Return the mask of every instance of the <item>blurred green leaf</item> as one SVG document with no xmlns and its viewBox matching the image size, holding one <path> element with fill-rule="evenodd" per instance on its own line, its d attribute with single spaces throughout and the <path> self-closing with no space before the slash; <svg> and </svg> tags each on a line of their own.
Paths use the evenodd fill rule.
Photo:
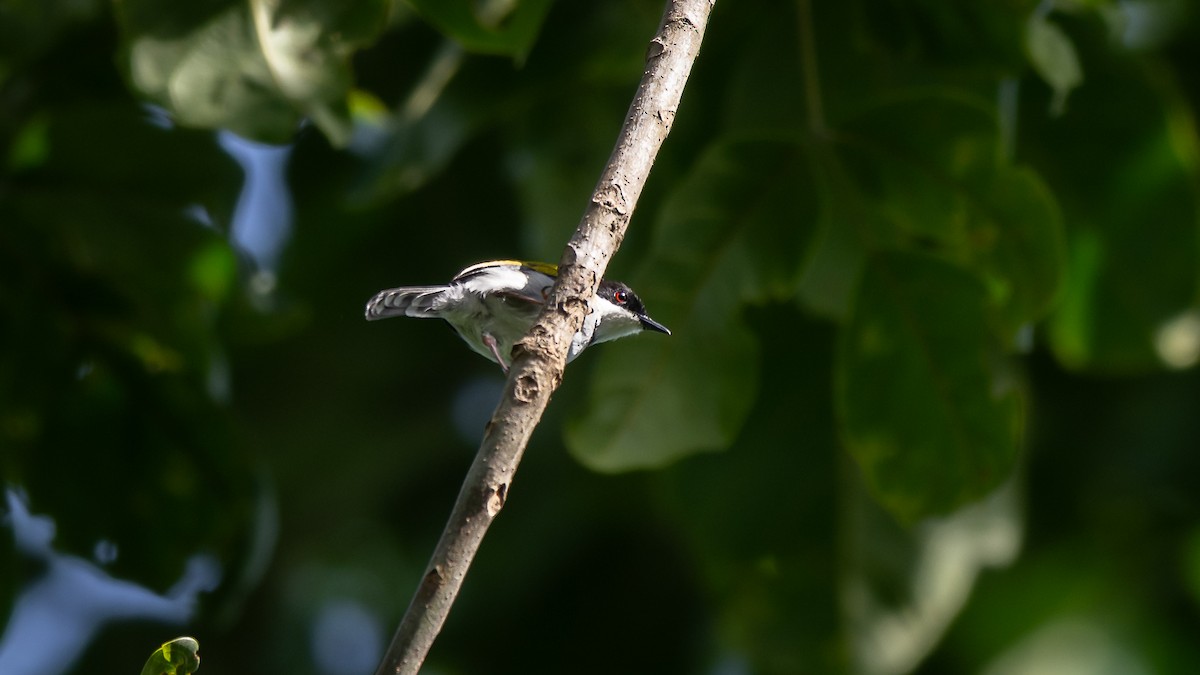
<svg viewBox="0 0 1200 675">
<path fill-rule="evenodd" d="M 528 53 L 537 37 L 544 19 L 554 0 L 493 0 L 481 2 L 473 0 L 409 0 L 420 15 L 469 51 L 485 53 L 510 55 L 522 60 Z"/>
<path fill-rule="evenodd" d="M 236 282 L 237 262 L 231 249 L 223 243 L 213 242 L 194 253 L 190 269 L 190 275 L 192 284 L 202 297 L 213 303 L 219 303 L 226 298 Z"/>
<path fill-rule="evenodd" d="M 197 671 L 200 665 L 199 648 L 198 642 L 194 639 L 189 637 L 180 637 L 165 643 L 149 657 L 140 675 L 189 675 Z"/>
<path fill-rule="evenodd" d="M 951 509 L 986 493 L 1009 475 L 1015 461 L 1022 431 L 1022 400 L 1015 375 L 1009 372 L 989 326 L 989 300 L 985 287 L 970 274 L 930 256 L 898 252 L 878 255 L 869 261 L 857 293 L 852 315 L 840 338 L 836 375 L 836 399 L 847 449 L 860 466 L 873 493 L 899 519 L 906 522 Z"/>
<path fill-rule="evenodd" d="M 758 344 L 740 317 L 743 305 L 790 297 L 811 232 L 815 202 L 807 157 L 799 144 L 761 140 L 725 141 L 715 144 L 700 160 L 689 177 L 674 191 L 659 219 L 654 245 L 636 285 L 653 314 L 674 331 L 672 337 L 646 336 L 602 350 L 591 384 L 590 404 L 566 429 L 569 450 L 590 468 L 607 471 L 660 466 L 695 452 L 725 449 L 741 427 L 751 407 L 758 376 Z"/>
<path fill-rule="evenodd" d="M 321 0 L 252 0 L 247 3 L 211 0 L 180 11 L 175 3 L 158 0 L 123 0 L 117 4 L 129 81 L 136 90 L 166 108 L 181 125 L 208 128 L 226 128 L 248 138 L 277 143 L 289 141 L 302 119 L 311 119 L 336 146 L 347 144 L 351 130 L 348 99 L 352 87 L 349 57 L 385 27 L 389 5 L 388 0 L 357 0 L 348 4 Z"/>
<path fill-rule="evenodd" d="M 45 162 L 48 152 L 48 142 L 47 138 L 48 122 L 43 118 L 34 118 L 18 131 L 9 151 L 8 162 L 9 169 L 15 171 L 37 167 Z"/>
<path fill-rule="evenodd" d="M 1087 62 L 1094 65 L 1088 84 L 1074 92 L 1072 106 L 1064 115 L 1050 119 L 1044 112 L 1044 96 L 1028 96 L 1020 149 L 1055 190 L 1066 221 L 1069 246 L 1067 284 L 1048 326 L 1049 343 L 1058 359 L 1069 368 L 1124 372 L 1161 367 L 1163 358 L 1156 351 L 1155 338 L 1162 327 L 1194 304 L 1200 279 L 1200 206 L 1195 113 L 1183 100 L 1179 88 L 1152 64 L 1113 49 L 1101 25 L 1088 32 L 1078 32 L 1077 43 Z"/>
<path fill-rule="evenodd" d="M 1044 316 L 1060 288 L 1065 262 L 1061 219 L 1052 193 L 1034 172 L 1001 160 L 998 129 L 991 109 L 973 101 L 949 95 L 918 94 L 881 106 L 854 121 L 839 135 L 838 147 L 855 185 L 840 197 L 866 199 L 873 212 L 862 235 L 882 247 L 925 251 L 953 262 L 981 276 L 1004 321 L 1002 326 L 1010 337 L 1021 326 Z"/>
</svg>

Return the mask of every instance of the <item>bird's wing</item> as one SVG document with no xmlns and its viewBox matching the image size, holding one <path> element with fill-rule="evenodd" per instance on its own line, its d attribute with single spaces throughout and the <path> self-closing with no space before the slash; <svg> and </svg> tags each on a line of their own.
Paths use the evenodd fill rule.
<svg viewBox="0 0 1200 675">
<path fill-rule="evenodd" d="M 460 284 L 476 293 L 536 305 L 543 304 L 554 281 L 558 266 L 546 263 L 511 260 L 502 260 L 482 263 L 469 267 L 458 274 L 451 283 Z"/>
</svg>

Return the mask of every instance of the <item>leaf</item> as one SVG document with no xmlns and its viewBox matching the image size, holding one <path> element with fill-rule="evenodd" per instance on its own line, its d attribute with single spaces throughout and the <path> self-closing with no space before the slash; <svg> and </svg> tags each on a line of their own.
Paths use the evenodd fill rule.
<svg viewBox="0 0 1200 675">
<path fill-rule="evenodd" d="M 799 144 L 745 139 L 720 143 L 705 153 L 690 176 L 673 193 L 660 216 L 655 243 L 637 287 L 654 315 L 675 331 L 671 337 L 647 336 L 604 347 L 591 382 L 590 403 L 566 428 L 566 441 L 572 453 L 592 469 L 611 471 L 660 466 L 695 452 L 723 450 L 738 433 L 751 407 L 758 380 L 758 342 L 746 326 L 740 312 L 746 304 L 790 297 L 808 241 L 815 203 L 807 162 Z"/>
<path fill-rule="evenodd" d="M 190 675 L 198 670 L 200 662 L 198 641 L 189 637 L 180 637 L 165 643 L 149 657 L 140 675 Z"/>
<path fill-rule="evenodd" d="M 906 522 L 951 509 L 986 493 L 1010 473 L 1016 457 L 1022 425 L 1022 399 L 1013 376 L 1007 372 L 989 327 L 989 293 L 976 278 L 954 266 L 927 255 L 895 252 L 876 255 L 867 265 L 849 322 L 842 330 L 836 367 L 836 401 L 847 449 L 860 466 L 873 493 L 898 519 Z"/>
<path fill-rule="evenodd" d="M 995 297 L 1001 301 L 1009 336 L 1021 327 L 1044 317 L 1059 298 L 1066 271 L 1066 248 L 1061 214 L 1053 194 L 1036 172 L 1026 167 L 999 166 L 982 184 L 978 203 L 980 222 L 974 236 L 978 238 L 977 269 L 983 271 Z"/>
<path fill-rule="evenodd" d="M 1038 74 L 1055 91 L 1050 109 L 1052 114 L 1059 115 L 1065 110 L 1066 100 L 1071 91 L 1083 83 L 1083 70 L 1073 44 L 1068 36 L 1042 12 L 1036 10 L 1026 24 L 1025 43 L 1030 63 Z"/>
<path fill-rule="evenodd" d="M 475 52 L 509 55 L 522 60 L 532 47 L 547 13 L 552 5 L 552 0 L 526 0 L 507 2 L 477 2 L 473 0 L 408 0 L 422 16 L 441 31 L 461 44 L 465 49 Z M 500 7 L 499 11 L 491 8 Z"/>
<path fill-rule="evenodd" d="M 386 0 L 362 0 L 342 4 L 318 0 L 252 0 L 248 2 L 209 1 L 183 10 L 175 3 L 158 0 L 125 0 L 117 4 L 129 81 L 136 90 L 166 108 L 180 125 L 207 128 L 226 128 L 248 138 L 270 142 L 288 142 L 303 118 L 311 119 L 337 147 L 349 141 L 351 125 L 347 100 L 352 86 L 348 57 L 384 27 L 389 4 Z"/>
<path fill-rule="evenodd" d="M 919 94 L 878 107 L 855 121 L 838 139 L 838 156 L 845 164 L 852 187 L 836 194 L 842 199 L 856 199 L 855 209 L 869 209 L 861 236 L 877 247 L 928 252 L 980 275 L 995 303 L 1003 330 L 1011 337 L 1020 327 L 1047 314 L 1060 288 L 1065 265 L 1063 229 L 1057 203 L 1038 175 L 1027 168 L 1014 166 L 997 157 L 1000 145 L 996 121 L 990 110 L 967 100 L 943 94 Z"/>
<path fill-rule="evenodd" d="M 237 263 L 233 253 L 227 245 L 210 243 L 197 251 L 192 258 L 189 268 L 189 275 L 192 287 L 207 301 L 218 304 L 228 296 L 236 281 Z"/>
<path fill-rule="evenodd" d="M 1150 65 L 1110 49 L 1107 35 L 1097 31 L 1092 44 L 1082 39 L 1078 43 L 1087 61 L 1096 64 L 1088 85 L 1074 93 L 1072 109 L 1057 119 L 1034 113 L 1023 115 L 1022 150 L 1055 187 L 1067 224 L 1070 247 L 1067 280 L 1062 297 L 1048 323 L 1049 344 L 1058 360 L 1068 368 L 1110 372 L 1133 372 L 1162 367 L 1165 357 L 1156 350 L 1155 338 L 1163 327 L 1194 305 L 1200 274 L 1200 203 L 1195 188 L 1200 177 L 1195 160 L 1196 119 L 1181 90 Z M 1039 112 L 1044 109 L 1042 100 L 1029 95 L 1028 108 Z"/>
<path fill-rule="evenodd" d="M 17 133 L 8 152 L 7 169 L 16 172 L 24 169 L 35 168 L 45 163 L 48 152 L 48 125 L 46 119 L 39 117 L 35 117 L 28 122 Z"/>
</svg>

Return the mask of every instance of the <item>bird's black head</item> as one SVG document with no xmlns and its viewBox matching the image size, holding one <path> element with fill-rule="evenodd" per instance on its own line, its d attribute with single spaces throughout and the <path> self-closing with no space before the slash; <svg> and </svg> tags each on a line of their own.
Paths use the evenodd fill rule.
<svg viewBox="0 0 1200 675">
<path fill-rule="evenodd" d="M 670 335 L 670 330 L 648 316 L 644 304 L 632 289 L 622 282 L 616 281 L 602 280 L 596 294 L 617 306 L 627 310 L 635 315 L 644 329 L 657 331 Z"/>
</svg>

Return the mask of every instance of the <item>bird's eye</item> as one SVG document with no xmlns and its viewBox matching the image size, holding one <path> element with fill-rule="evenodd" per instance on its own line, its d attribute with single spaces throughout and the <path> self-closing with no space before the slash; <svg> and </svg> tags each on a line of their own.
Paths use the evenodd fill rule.
<svg viewBox="0 0 1200 675">
<path fill-rule="evenodd" d="M 618 305 L 625 305 L 628 301 L 628 293 L 623 290 L 617 290 L 614 294 L 614 299 Z"/>
</svg>

